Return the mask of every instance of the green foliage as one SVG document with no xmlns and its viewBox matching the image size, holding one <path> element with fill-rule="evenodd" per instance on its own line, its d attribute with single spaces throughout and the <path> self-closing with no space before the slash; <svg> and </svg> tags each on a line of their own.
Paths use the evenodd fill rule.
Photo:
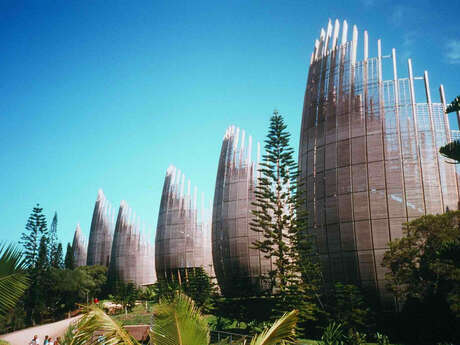
<svg viewBox="0 0 460 345">
<path fill-rule="evenodd" d="M 41 213 L 43 209 L 39 207 L 39 203 L 33 209 L 32 213 L 29 217 L 26 226 L 26 231 L 21 234 L 21 239 L 20 244 L 22 244 L 24 248 L 25 262 L 28 267 L 33 268 L 36 264 L 38 256 L 39 248 L 39 242 L 41 237 L 47 234 L 47 224 L 45 216 Z"/>
<path fill-rule="evenodd" d="M 64 260 L 64 268 L 69 269 L 74 269 L 75 267 L 74 260 L 73 251 L 72 247 L 70 243 L 67 244 L 65 259 Z"/>
<path fill-rule="evenodd" d="M 157 301 L 158 299 L 155 288 L 152 284 L 151 286 L 147 286 L 142 289 L 139 294 L 139 298 L 145 301 Z"/>
<path fill-rule="evenodd" d="M 454 160 L 457 164 L 460 163 L 460 142 L 459 140 L 455 140 L 441 147 L 439 151 L 444 157 Z M 446 111 L 446 113 L 452 113 L 450 112 L 460 111 L 460 96 L 458 96 L 447 106 Z"/>
<path fill-rule="evenodd" d="M 257 297 L 238 297 L 232 298 L 220 297 L 214 299 L 214 307 L 212 311 L 213 315 L 224 320 L 221 322 L 226 322 L 225 320 L 230 320 L 230 326 L 226 329 L 230 331 L 237 331 L 233 328 L 240 328 L 245 325 L 244 329 L 251 328 L 250 324 L 256 326 L 273 319 L 274 310 L 276 310 L 277 305 L 277 301 L 274 297 L 268 296 L 259 296 Z M 247 333 L 252 333 L 249 331 L 244 331 Z"/>
<path fill-rule="evenodd" d="M 118 282 L 115 288 L 115 292 L 113 296 L 113 300 L 117 303 L 122 305 L 126 312 L 132 310 L 135 305 L 135 303 L 139 294 L 139 291 L 133 283 L 128 283 Z"/>
<path fill-rule="evenodd" d="M 253 247 L 264 253 L 266 258 L 272 258 L 276 267 L 272 272 L 272 280 L 283 299 L 287 299 L 287 291 L 292 279 L 295 279 L 296 268 L 291 260 L 293 247 L 290 243 L 295 239 L 298 229 L 295 214 L 295 197 L 297 186 L 297 166 L 293 158 L 293 150 L 289 145 L 290 134 L 286 131 L 286 126 L 282 117 L 275 111 L 271 118 L 269 130 L 265 144 L 266 154 L 263 155 L 263 160 L 260 164 L 258 183 L 255 191 L 256 201 L 253 205 L 257 208 L 253 211 L 254 220 L 251 224 L 251 230 L 261 233 L 263 239 L 254 241 Z"/>
<path fill-rule="evenodd" d="M 404 330 L 401 335 L 408 342 L 432 344 L 441 340 L 448 341 L 460 337 L 460 239 L 459 222 L 460 210 L 439 215 L 427 215 L 414 220 L 404 225 L 402 238 L 391 241 L 382 263 L 387 269 L 386 279 L 389 283 L 389 287 L 398 299 L 402 308 L 400 315 L 400 327 Z"/>
<path fill-rule="evenodd" d="M 104 344 L 113 344 L 136 345 L 140 344 L 135 339 L 131 337 L 127 331 L 116 321 L 106 314 L 96 306 L 92 305 L 87 308 L 86 312 L 78 322 L 70 344 L 75 345 L 84 345 L 97 343 L 97 339 L 95 339 L 94 334 L 97 331 L 102 333 L 104 338 Z"/>
<path fill-rule="evenodd" d="M 364 298 L 361 292 L 357 286 L 349 284 L 336 283 L 330 297 L 331 302 L 329 303 L 328 308 L 329 313 L 333 319 L 340 323 L 345 330 L 355 330 L 368 331 L 373 324 L 373 316 L 369 307 L 366 303 Z"/>
<path fill-rule="evenodd" d="M 390 345 L 390 341 L 388 337 L 388 336 L 385 335 L 378 332 L 376 334 L 377 345 Z"/>
<path fill-rule="evenodd" d="M 147 311 L 144 304 L 137 304 L 129 313 L 125 314 L 124 313 L 113 315 L 112 316 L 114 319 L 120 322 L 124 325 L 133 325 L 150 324 L 152 321 L 152 312 L 149 304 Z"/>
<path fill-rule="evenodd" d="M 159 279 L 158 279 L 156 283 L 153 285 L 153 289 L 155 294 L 155 298 L 154 301 L 158 303 L 161 300 L 167 301 L 166 300 L 170 301 L 174 300 L 175 297 L 178 291 L 180 291 L 180 287 L 179 282 L 175 280 Z"/>
<path fill-rule="evenodd" d="M 250 344 L 253 345 L 267 345 L 284 344 L 287 342 L 295 342 L 295 331 L 297 320 L 298 314 L 297 310 L 294 310 L 285 314 L 280 318 L 274 322 L 270 328 L 265 330 L 261 333 L 253 337 Z"/>
<path fill-rule="evenodd" d="M 90 266 L 81 266 L 75 269 L 75 271 L 81 271 L 85 276 L 84 280 L 87 282 L 86 287 L 88 288 L 88 292 L 90 297 L 98 297 L 100 300 L 104 295 L 104 290 L 106 285 L 107 279 L 107 267 L 100 265 L 94 265 Z"/>
<path fill-rule="evenodd" d="M 210 329 L 213 331 L 223 331 L 231 329 L 234 323 L 234 320 L 224 317 L 220 316 L 216 317 L 215 316 L 211 316 L 211 317 L 208 321 Z"/>
<path fill-rule="evenodd" d="M 345 340 L 345 336 L 344 335 L 342 326 L 340 323 L 332 322 L 325 329 L 323 334 L 321 338 L 321 344 L 324 345 L 343 345 Z"/>
<path fill-rule="evenodd" d="M 50 280 L 53 282 L 47 300 L 48 305 L 53 307 L 53 315 L 64 315 L 69 311 L 74 310 L 80 304 L 84 304 L 89 301 L 94 297 L 99 297 L 106 282 L 106 276 L 107 268 L 103 266 L 94 265 L 96 266 L 82 266 L 74 270 L 62 269 L 56 269 L 52 268 L 50 271 Z"/>
<path fill-rule="evenodd" d="M 57 217 L 57 213 L 55 211 L 49 231 L 49 237 L 48 235 L 49 243 L 49 261 L 51 266 L 57 268 L 62 268 L 62 244 L 58 243 L 57 230 L 57 225 L 58 221 Z"/>
<path fill-rule="evenodd" d="M 304 323 L 315 319 L 319 309 L 318 305 L 319 287 L 319 266 L 314 260 L 314 252 L 311 244 L 311 240 L 306 231 L 306 214 L 301 209 L 302 197 L 297 183 L 299 174 L 298 167 L 293 157 L 294 150 L 289 143 L 290 135 L 282 117 L 276 110 L 270 120 L 269 130 L 265 142 L 265 152 L 259 169 L 260 175 L 255 192 L 256 199 L 251 230 L 261 233 L 263 239 L 254 241 L 253 247 L 264 253 L 266 258 L 272 258 L 275 267 L 270 274 L 275 293 L 279 301 L 277 311 L 281 313 L 296 308 L 300 310 L 300 318 Z"/>
<path fill-rule="evenodd" d="M 404 237 L 389 242 L 389 250 L 384 254 L 383 264 L 388 270 L 387 278 L 390 283 L 390 287 L 397 297 L 404 298 L 408 297 L 422 299 L 432 296 L 440 297 L 449 303 L 452 312 L 460 318 L 460 237 L 459 224 L 460 210 L 439 215 L 429 215 L 421 217 L 405 225 L 403 230 Z"/>
<path fill-rule="evenodd" d="M 198 345 L 209 344 L 209 328 L 206 319 L 200 313 L 192 299 L 187 296 L 179 293 L 172 302 L 166 302 L 162 303 L 155 309 L 154 322 L 152 328 L 152 339 L 154 344 L 167 344 L 173 345 L 177 344 Z"/>
<path fill-rule="evenodd" d="M 67 329 L 66 330 L 62 338 L 61 339 L 60 345 L 71 345 L 74 337 L 74 333 L 76 332 L 76 325 L 71 323 Z"/>
<path fill-rule="evenodd" d="M 345 339 L 345 344 L 348 345 L 365 345 L 367 344 L 366 339 L 366 334 L 350 329 Z"/>
<path fill-rule="evenodd" d="M 12 245 L 4 245 L 0 245 L 0 316 L 4 315 L 14 308 L 19 298 L 23 295 L 29 284 L 29 280 L 25 268 L 25 262 L 21 251 L 16 247 Z"/>
<path fill-rule="evenodd" d="M 179 294 L 172 303 L 162 303 L 157 309 L 155 313 L 155 321 L 153 324 L 153 331 L 151 335 L 154 344 L 163 345 L 196 344 L 198 345 L 209 344 L 209 327 L 205 318 L 200 314 L 199 310 L 194 304 L 193 300 L 183 294 Z M 294 341 L 296 321 L 297 321 L 297 311 L 293 311 L 284 315 L 278 320 L 273 323 L 273 325 L 251 339 L 250 345 L 267 345 L 284 344 L 288 342 Z"/>
<path fill-rule="evenodd" d="M 165 299 L 170 301 L 174 299 L 178 291 L 180 291 L 192 298 L 196 305 L 200 308 L 204 308 L 207 310 L 212 308 L 212 298 L 215 293 L 215 287 L 210 278 L 202 267 L 195 267 L 193 268 L 184 268 L 176 270 L 170 279 L 159 279 L 154 285 L 153 289 L 156 296 L 156 300 Z"/>
<path fill-rule="evenodd" d="M 446 109 L 446 113 L 450 113 L 456 111 L 460 111 L 460 95 L 459 95 L 448 105 Z"/>
<path fill-rule="evenodd" d="M 56 251 L 53 257 L 53 259 L 51 263 L 52 267 L 59 268 L 63 268 L 63 252 L 62 243 L 58 243 Z"/>
<path fill-rule="evenodd" d="M 455 140 L 443 146 L 439 149 L 439 152 L 445 157 L 452 160 L 456 161 L 457 165 L 460 161 L 460 140 Z"/>
<path fill-rule="evenodd" d="M 42 235 L 40 241 L 37 260 L 36 265 L 36 270 L 41 271 L 47 270 L 49 267 L 48 244 L 48 239 L 46 235 Z"/>
</svg>

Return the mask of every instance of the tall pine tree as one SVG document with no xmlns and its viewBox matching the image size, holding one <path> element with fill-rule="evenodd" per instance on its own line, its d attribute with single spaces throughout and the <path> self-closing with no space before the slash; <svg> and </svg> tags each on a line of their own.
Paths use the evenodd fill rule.
<svg viewBox="0 0 460 345">
<path fill-rule="evenodd" d="M 21 234 L 21 238 L 20 242 L 24 247 L 25 262 L 28 268 L 34 268 L 37 262 L 39 249 L 39 244 L 41 236 L 46 236 L 47 232 L 47 224 L 45 216 L 41 213 L 43 209 L 39 207 L 39 204 L 34 207 L 32 212 L 28 219 L 26 226 L 26 231 Z"/>
<path fill-rule="evenodd" d="M 62 243 L 58 243 L 55 255 L 53 258 L 53 261 L 51 262 L 51 266 L 57 268 L 63 268 L 63 250 Z"/>
<path fill-rule="evenodd" d="M 75 268 L 73 252 L 73 249 L 70 243 L 68 243 L 67 246 L 66 253 L 64 261 L 64 268 L 69 269 L 73 269 Z"/>
<path fill-rule="evenodd" d="M 290 135 L 282 117 L 276 110 L 270 120 L 269 130 L 265 142 L 265 153 L 260 164 L 258 183 L 255 192 L 256 200 L 251 229 L 262 234 L 262 238 L 253 243 L 253 247 L 260 250 L 267 258 L 271 258 L 274 263 L 274 268 L 271 274 L 275 295 L 278 300 L 278 312 L 282 313 L 294 309 L 300 309 L 301 320 L 305 321 L 315 319 L 321 303 L 318 297 L 320 288 L 320 271 L 319 266 L 315 259 L 311 238 L 307 235 L 307 216 L 300 206 L 303 200 L 298 183 L 299 171 L 298 166 L 293 157 L 294 151 L 289 143 Z"/>
<path fill-rule="evenodd" d="M 48 239 L 46 235 L 42 235 L 40 241 L 37 259 L 36 265 L 36 269 L 40 272 L 45 271 L 49 268 L 50 264 L 49 260 L 48 249 L 49 245 L 48 244 Z"/>
<path fill-rule="evenodd" d="M 58 218 L 57 217 L 57 212 L 55 212 L 52 221 L 49 231 L 49 239 L 48 243 L 49 247 L 49 261 L 51 266 L 54 267 L 58 268 L 59 266 L 58 242 L 57 231 Z"/>
</svg>

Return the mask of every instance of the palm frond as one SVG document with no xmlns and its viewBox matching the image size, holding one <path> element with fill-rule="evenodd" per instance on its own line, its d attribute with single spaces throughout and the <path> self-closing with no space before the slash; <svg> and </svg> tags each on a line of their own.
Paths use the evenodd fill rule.
<svg viewBox="0 0 460 345">
<path fill-rule="evenodd" d="M 21 296 L 22 296 L 29 285 L 29 280 L 26 272 L 21 250 L 13 244 L 8 245 L 2 244 L 0 247 L 0 315 L 6 314 L 14 307 Z"/>
<path fill-rule="evenodd" d="M 297 322 L 298 314 L 298 310 L 294 310 L 290 312 L 285 314 L 280 318 L 276 321 L 273 324 L 270 328 L 265 330 L 261 333 L 253 337 L 251 341 L 250 345 L 268 345 L 283 344 L 287 342 L 294 342 L 295 331 L 295 327 Z"/>
<path fill-rule="evenodd" d="M 460 162 L 460 140 L 455 140 L 440 148 L 439 152 L 445 157 L 454 160 L 458 163 Z"/>
<path fill-rule="evenodd" d="M 150 336 L 151 344 L 160 345 L 205 345 L 209 344 L 209 328 L 208 324 L 191 298 L 183 294 L 178 294 L 172 303 L 160 303 L 155 311 L 152 329 Z"/>
<path fill-rule="evenodd" d="M 69 345 L 72 343 L 76 330 L 76 325 L 72 323 L 72 324 L 69 325 L 61 339 L 60 345 Z"/>
<path fill-rule="evenodd" d="M 456 111 L 460 111 L 460 96 L 458 96 L 451 102 L 452 103 L 448 105 L 446 109 L 446 113 L 450 113 Z"/>
<path fill-rule="evenodd" d="M 133 345 L 139 345 L 139 343 L 132 337 L 129 334 L 120 324 L 109 316 L 102 310 L 96 306 L 89 306 L 86 312 L 76 325 L 76 330 L 70 345 L 86 345 L 97 344 L 99 343 L 98 334 L 103 337 L 103 344 L 110 345 L 118 344 Z"/>
</svg>

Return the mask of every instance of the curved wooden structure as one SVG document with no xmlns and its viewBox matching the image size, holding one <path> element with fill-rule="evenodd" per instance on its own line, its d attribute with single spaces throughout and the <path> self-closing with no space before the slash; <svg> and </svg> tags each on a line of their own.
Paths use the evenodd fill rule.
<svg viewBox="0 0 460 345">
<path fill-rule="evenodd" d="M 353 27 L 351 40 L 348 39 L 348 26 L 346 21 L 341 25 L 337 19 L 333 26 L 331 21 L 315 43 L 311 59 L 304 101 L 299 151 L 299 162 L 306 191 L 306 207 L 309 213 L 309 230 L 316 235 L 324 276 L 328 282 L 341 281 L 354 282 L 379 295 L 385 306 L 393 306 L 392 297 L 385 288 L 384 273 L 381 263 L 389 241 L 402 236 L 402 224 L 422 215 L 441 213 L 448 209 L 457 209 L 459 197 L 454 165 L 443 162 L 439 154 L 439 147 L 450 141 L 449 125 L 445 112 L 445 101 L 441 87 L 441 103 L 432 103 L 427 71 L 420 77 L 414 76 L 410 58 L 406 76 L 398 77 L 395 48 L 383 56 L 380 39 L 376 45 L 377 57 L 368 57 L 368 34 L 364 30 L 362 46 L 358 51 L 358 29 Z M 420 89 L 425 90 L 421 95 L 415 92 Z"/>
<path fill-rule="evenodd" d="M 271 260 L 265 258 L 260 251 L 252 248 L 252 243 L 259 238 L 260 234 L 250 229 L 252 204 L 255 200 L 254 190 L 256 183 L 257 162 L 251 161 L 252 140 L 250 136 L 246 147 L 245 134 L 243 130 L 240 140 L 239 129 L 231 125 L 224 135 L 218 168 L 215 188 L 212 223 L 212 245 L 214 266 L 217 279 L 222 292 L 225 296 L 255 295 L 260 294 L 271 286 L 267 277 L 268 272 L 272 270 Z M 260 147 L 257 143 L 259 161 Z"/>
</svg>

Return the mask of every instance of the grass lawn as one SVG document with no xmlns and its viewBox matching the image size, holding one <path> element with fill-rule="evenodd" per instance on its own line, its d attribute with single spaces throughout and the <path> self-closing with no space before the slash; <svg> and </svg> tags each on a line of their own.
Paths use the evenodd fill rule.
<svg viewBox="0 0 460 345">
<path fill-rule="evenodd" d="M 149 307 L 149 311 L 146 311 L 144 303 L 143 305 L 136 305 L 131 312 L 126 315 L 123 313 L 111 316 L 116 320 L 120 322 L 125 325 L 133 325 L 146 324 L 150 324 L 153 307 L 151 304 Z"/>
</svg>

